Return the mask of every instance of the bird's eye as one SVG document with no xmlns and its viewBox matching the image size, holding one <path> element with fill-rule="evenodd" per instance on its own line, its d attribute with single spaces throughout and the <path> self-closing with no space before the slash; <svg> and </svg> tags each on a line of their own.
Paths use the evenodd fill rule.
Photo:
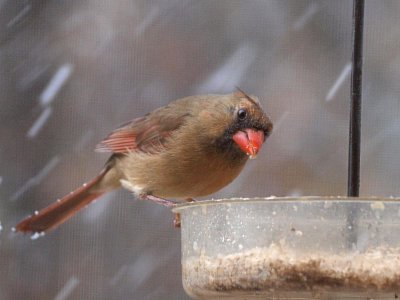
<svg viewBox="0 0 400 300">
<path fill-rule="evenodd" d="M 239 119 L 242 120 L 244 120 L 246 118 L 247 114 L 247 113 L 246 109 L 242 108 L 240 109 L 239 109 L 237 114 Z"/>
</svg>

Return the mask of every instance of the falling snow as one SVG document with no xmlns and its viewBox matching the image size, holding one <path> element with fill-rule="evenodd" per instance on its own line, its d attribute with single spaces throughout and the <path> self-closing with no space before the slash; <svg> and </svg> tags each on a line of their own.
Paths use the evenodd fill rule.
<svg viewBox="0 0 400 300">
<path fill-rule="evenodd" d="M 58 293 L 54 299 L 55 300 L 64 300 L 69 298 L 69 297 L 72 293 L 77 287 L 79 285 L 80 281 L 77 277 L 73 276 L 67 281 L 63 287 Z"/>
<path fill-rule="evenodd" d="M 124 265 L 119 268 L 119 269 L 111 279 L 110 278 L 109 284 L 114 286 L 115 285 L 124 277 L 125 277 L 128 270 L 128 266 L 126 265 Z"/>
<path fill-rule="evenodd" d="M 349 76 L 352 68 L 351 63 L 350 61 L 348 64 L 346 64 L 339 76 L 333 85 L 328 92 L 326 97 L 326 101 L 331 101 L 335 96 L 338 91 L 345 81 Z"/>
<path fill-rule="evenodd" d="M 8 22 L 6 26 L 10 28 L 22 20 L 30 11 L 32 7 L 30 4 L 28 4 L 24 6 L 22 10 L 19 11 L 17 15 Z"/>
<path fill-rule="evenodd" d="M 30 238 L 32 239 L 30 240 L 36 240 L 41 237 L 45 236 L 45 232 L 38 232 L 34 233 L 33 236 L 32 234 Z"/>
<path fill-rule="evenodd" d="M 146 29 L 151 25 L 160 13 L 160 11 L 159 7 L 156 6 L 151 9 L 151 10 L 140 24 L 137 26 L 136 27 L 132 35 L 137 37 L 143 34 Z"/>
<path fill-rule="evenodd" d="M 234 86 L 238 86 L 242 79 L 245 75 L 250 66 L 255 60 L 257 51 L 253 45 L 244 44 L 237 48 L 224 63 L 215 70 L 207 79 L 204 83 L 202 83 L 198 89 L 198 93 L 206 91 L 230 91 L 236 87 Z"/>
<path fill-rule="evenodd" d="M 24 193 L 34 186 L 35 186 L 41 183 L 46 176 L 57 166 L 61 159 L 57 156 L 55 156 L 45 164 L 45 165 L 36 175 L 31 178 L 23 185 L 12 195 L 10 199 L 11 201 L 15 201 L 19 199 Z"/>
<path fill-rule="evenodd" d="M 297 31 L 302 29 L 307 23 L 311 21 L 312 17 L 317 13 L 319 9 L 319 5 L 315 2 L 313 2 L 309 4 L 302 15 L 293 23 L 293 29 Z"/>
<path fill-rule="evenodd" d="M 173 215 L 166 208 L 134 201 L 131 194 L 122 190 L 108 194 L 42 239 L 31 241 L 29 235 L 9 231 L 27 214 L 43 208 L 98 173 L 108 156 L 92 153 L 94 146 L 119 124 L 142 115 L 177 98 L 197 94 L 233 92 L 237 86 L 258 97 L 274 123 L 274 130 L 255 160 L 248 162 L 238 178 L 216 195 L 209 195 L 206 199 L 242 196 L 344 194 L 346 188 L 348 129 L 348 85 L 351 73 L 351 1 L 195 1 L 191 0 L 117 1 L 83 1 L 76 5 L 70 1 L 19 1 L 2 0 L 0 4 L 0 63 L 1 114 L 0 139 L 0 211 L 1 249 L 5 254 L 0 259 L 1 266 L 11 274 L 4 275 L 0 295 L 14 300 L 26 295 L 40 299 L 51 298 L 58 300 L 81 298 L 96 299 L 103 296 L 118 299 L 164 299 L 167 294 L 172 299 L 186 299 L 179 277 L 180 261 L 180 231 L 172 228 Z M 368 6 L 367 34 L 364 41 L 363 120 L 361 161 L 363 194 L 400 196 L 400 164 L 397 159 L 400 148 L 399 94 L 400 56 L 398 17 L 400 13 L 400 5 L 386 5 L 378 1 L 369 1 Z M 360 235 L 355 246 L 360 252 L 366 249 L 368 236 Z M 53 186 L 46 179 L 57 175 L 58 182 Z M 37 286 L 37 282 L 49 280 L 51 285 Z M 23 285 L 21 290 L 20 278 L 23 270 Z"/>
<path fill-rule="evenodd" d="M 46 123 L 49 119 L 52 113 L 52 109 L 51 107 L 47 107 L 46 109 L 42 111 L 41 115 L 39 117 L 34 123 L 27 133 L 26 137 L 27 136 L 30 139 L 32 139 L 36 137 Z"/>
<path fill-rule="evenodd" d="M 70 64 L 64 64 L 59 68 L 51 79 L 50 81 L 39 97 L 40 103 L 42 106 L 46 106 L 50 104 L 54 99 L 57 94 L 70 77 L 73 71 L 73 66 Z"/>
</svg>

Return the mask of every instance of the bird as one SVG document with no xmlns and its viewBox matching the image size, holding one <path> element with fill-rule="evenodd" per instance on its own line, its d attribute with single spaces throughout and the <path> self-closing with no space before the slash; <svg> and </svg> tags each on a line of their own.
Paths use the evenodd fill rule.
<svg viewBox="0 0 400 300">
<path fill-rule="evenodd" d="M 113 131 L 95 147 L 95 151 L 111 153 L 103 168 L 97 176 L 74 191 L 18 223 L 15 228 L 19 232 L 43 233 L 56 228 L 94 200 L 104 194 L 120 187 L 130 190 L 140 199 L 147 199 L 166 206 L 170 206 L 214 193 L 229 184 L 239 175 L 249 158 L 255 158 L 264 142 L 272 132 L 273 124 L 262 108 L 258 98 L 247 94 L 239 88 L 230 94 L 214 94 L 191 96 L 176 100 L 145 115 L 122 125 Z"/>
</svg>

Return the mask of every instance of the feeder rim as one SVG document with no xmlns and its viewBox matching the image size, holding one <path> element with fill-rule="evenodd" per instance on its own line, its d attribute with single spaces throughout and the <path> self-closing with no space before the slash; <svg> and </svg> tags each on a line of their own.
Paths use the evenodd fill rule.
<svg viewBox="0 0 400 300">
<path fill-rule="evenodd" d="M 388 197 L 366 196 L 357 197 L 337 196 L 310 196 L 296 197 L 290 196 L 282 197 L 271 196 L 267 197 L 239 198 L 226 198 L 210 200 L 200 200 L 192 202 L 179 203 L 172 208 L 172 212 L 177 213 L 184 209 L 193 207 L 226 204 L 251 203 L 255 203 L 266 202 L 270 203 L 289 202 L 297 203 L 306 202 L 323 202 L 330 201 L 351 202 L 358 203 L 362 202 L 369 203 L 377 202 L 390 203 L 400 202 L 400 197 Z"/>
</svg>

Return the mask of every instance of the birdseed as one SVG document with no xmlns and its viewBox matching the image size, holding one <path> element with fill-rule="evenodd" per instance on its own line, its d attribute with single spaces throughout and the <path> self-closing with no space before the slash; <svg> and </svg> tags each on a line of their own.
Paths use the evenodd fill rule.
<svg viewBox="0 0 400 300">
<path fill-rule="evenodd" d="M 313 292 L 317 293 L 334 291 L 353 292 L 374 292 L 391 293 L 396 296 L 396 291 L 400 291 L 400 248 L 389 248 L 381 247 L 361 252 L 348 252 L 340 254 L 317 252 L 308 255 L 300 254 L 284 245 L 273 244 L 265 248 L 255 248 L 240 252 L 227 255 L 220 255 L 212 257 L 204 254 L 186 259 L 183 263 L 183 283 L 188 293 L 194 296 L 200 296 L 215 295 L 219 293 L 233 293 L 253 292 L 270 294 L 275 291 L 300 292 Z"/>
</svg>

